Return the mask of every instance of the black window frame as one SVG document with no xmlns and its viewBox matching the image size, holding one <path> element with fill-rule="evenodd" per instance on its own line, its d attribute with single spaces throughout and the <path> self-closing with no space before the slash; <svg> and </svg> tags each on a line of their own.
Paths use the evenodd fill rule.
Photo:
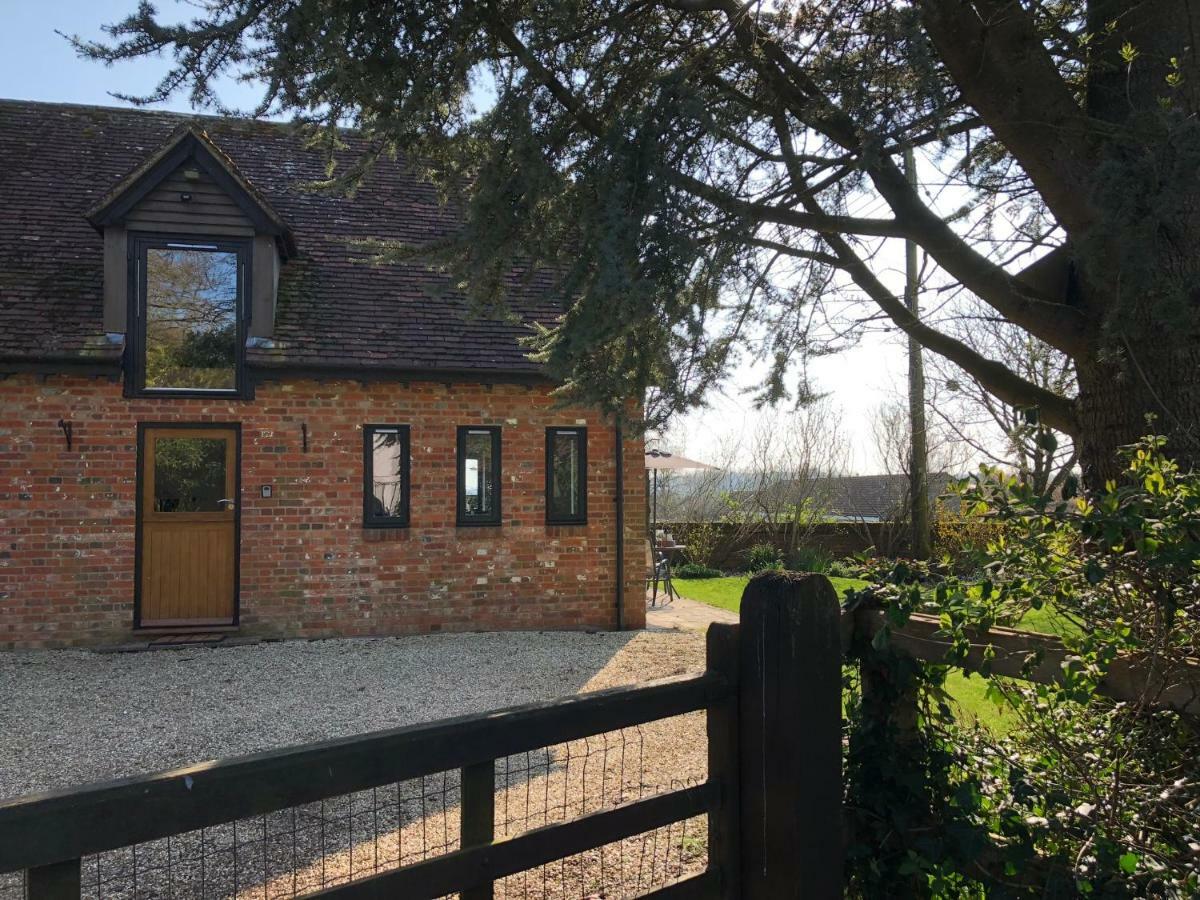
<svg viewBox="0 0 1200 900">
<path fill-rule="evenodd" d="M 409 425 L 372 423 L 363 425 L 363 528 L 407 528 L 411 522 L 411 441 Z M 402 514 L 395 516 L 381 516 L 375 513 L 371 502 L 374 496 L 373 464 L 374 460 L 373 436 L 380 431 L 397 432 L 402 438 L 402 468 L 401 472 L 402 504 Z"/>
<path fill-rule="evenodd" d="M 126 395 L 132 397 L 218 397 L 234 399 L 252 399 L 253 393 L 246 369 L 246 340 L 250 317 L 252 274 L 252 240 L 226 237 L 210 238 L 201 234 L 183 234 L 144 232 L 131 233 L 128 237 L 128 310 L 126 374 Z M 224 252 L 236 253 L 238 260 L 238 278 L 236 307 L 237 323 L 235 343 L 235 387 L 231 389 L 187 388 L 152 388 L 145 385 L 146 333 L 146 252 L 151 249 L 179 249 L 188 247 Z"/>
<path fill-rule="evenodd" d="M 457 429 L 456 452 L 456 524 L 461 527 L 484 526 L 494 526 L 502 524 L 502 495 L 501 426 L 473 425 L 460 425 Z M 468 514 L 466 510 L 465 479 L 466 442 L 468 434 L 487 432 L 491 435 L 492 467 L 492 476 L 491 483 L 494 487 L 494 500 L 492 512 L 485 514 Z"/>
<path fill-rule="evenodd" d="M 587 486 L 588 480 L 587 457 L 587 428 L 580 426 L 550 426 L 546 428 L 545 465 L 545 483 L 546 523 L 550 525 L 581 525 L 587 523 Z M 580 477 L 577 487 L 578 494 L 576 506 L 579 511 L 575 514 L 554 514 L 552 507 L 553 468 L 554 456 L 553 452 L 555 434 L 568 433 L 576 435 L 579 452 L 579 463 Z"/>
</svg>

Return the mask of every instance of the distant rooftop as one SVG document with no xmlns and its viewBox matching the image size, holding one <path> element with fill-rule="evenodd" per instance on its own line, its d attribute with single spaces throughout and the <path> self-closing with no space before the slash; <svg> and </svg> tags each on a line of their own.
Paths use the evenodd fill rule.
<svg viewBox="0 0 1200 900">
<path fill-rule="evenodd" d="M 910 478 L 906 475 L 864 475 L 860 476 L 842 476 L 818 479 L 813 484 L 811 493 L 816 503 L 823 508 L 828 518 L 839 520 L 882 521 L 895 517 L 907 501 Z M 931 500 L 945 492 L 953 477 L 946 473 L 933 473 L 929 479 L 929 495 Z"/>
</svg>

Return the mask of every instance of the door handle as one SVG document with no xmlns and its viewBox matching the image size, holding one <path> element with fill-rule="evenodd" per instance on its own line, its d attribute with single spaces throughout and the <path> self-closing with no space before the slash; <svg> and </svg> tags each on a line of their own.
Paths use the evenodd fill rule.
<svg viewBox="0 0 1200 900">
<path fill-rule="evenodd" d="M 232 511 L 236 506 L 236 500 L 231 498 L 218 499 L 217 503 L 223 505 L 228 503 L 228 508 Z"/>
</svg>

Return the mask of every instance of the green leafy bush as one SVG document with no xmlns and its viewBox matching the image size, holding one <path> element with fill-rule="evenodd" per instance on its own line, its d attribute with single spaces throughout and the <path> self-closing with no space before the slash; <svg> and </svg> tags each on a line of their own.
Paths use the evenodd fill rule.
<svg viewBox="0 0 1200 900">
<path fill-rule="evenodd" d="M 931 532 L 933 556 L 942 560 L 955 573 L 963 575 L 978 575 L 988 560 L 988 546 L 1001 537 L 1004 525 L 999 519 L 981 510 L 977 504 L 969 504 L 963 497 L 956 508 L 940 499 L 932 510 Z"/>
<path fill-rule="evenodd" d="M 674 568 L 673 573 L 676 577 L 687 578 L 712 578 L 723 577 L 723 572 L 717 569 L 705 565 L 689 562 L 680 565 Z"/>
<path fill-rule="evenodd" d="M 827 574 L 833 562 L 832 554 L 820 547 L 801 545 L 794 549 L 790 555 L 787 566 L 794 571 Z"/>
<path fill-rule="evenodd" d="M 861 578 L 863 573 L 863 565 L 851 558 L 844 558 L 842 559 L 835 559 L 830 562 L 826 574 L 834 577 L 847 578 Z"/>
<path fill-rule="evenodd" d="M 853 892 L 866 896 L 920 895 L 952 897 L 1022 896 L 1200 897 L 1200 728 L 1195 719 L 1154 705 L 1166 686 L 1189 676 L 1187 661 L 1200 655 L 1200 473 L 1184 472 L 1163 453 L 1163 439 L 1149 438 L 1129 450 L 1125 476 L 1087 497 L 1052 501 L 997 473 L 985 473 L 966 494 L 964 512 L 996 521 L 1001 531 L 984 547 L 981 580 L 969 584 L 944 564 L 881 563 L 873 572 L 875 583 L 849 601 L 882 605 L 889 626 L 853 652 L 871 672 L 872 691 L 862 693 L 852 670 L 848 677 L 847 809 L 854 820 L 848 870 Z M 988 651 L 979 631 L 998 623 L 1016 623 L 1027 611 L 1048 605 L 1071 627 L 1061 629 L 1068 654 L 1053 684 L 990 676 Z M 948 673 L 967 669 L 968 654 L 982 642 L 986 694 L 1017 724 L 1005 737 L 960 721 L 945 688 Z M 942 665 L 922 665 L 892 647 L 888 629 L 902 626 L 914 611 L 935 612 L 952 647 Z M 1102 693 L 1103 681 L 1118 660 L 1140 659 L 1144 689 L 1138 702 L 1113 702 Z M 889 716 L 889 704 L 912 691 L 917 698 L 915 721 Z M 1021 661 L 1030 672 L 1038 666 L 1037 653 Z"/>
<path fill-rule="evenodd" d="M 688 524 L 684 538 L 684 554 L 689 563 L 705 568 L 709 567 L 712 561 L 712 556 L 720 537 L 720 530 L 715 523 L 706 522 Z"/>
<path fill-rule="evenodd" d="M 774 569 L 783 569 L 783 560 L 781 550 L 772 544 L 766 543 L 758 543 L 751 546 L 746 552 L 747 560 L 747 571 L 751 573 Z"/>
</svg>

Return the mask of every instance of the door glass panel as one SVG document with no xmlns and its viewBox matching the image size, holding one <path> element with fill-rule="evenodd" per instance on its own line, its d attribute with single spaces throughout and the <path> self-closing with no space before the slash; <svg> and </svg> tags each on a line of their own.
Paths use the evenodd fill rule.
<svg viewBox="0 0 1200 900">
<path fill-rule="evenodd" d="M 238 253 L 190 248 L 148 248 L 146 252 L 145 341 L 145 387 L 149 389 L 187 389 L 236 390 L 236 350 L 238 315 Z"/>
<path fill-rule="evenodd" d="M 221 499 L 229 499 L 226 493 L 226 438 L 212 437 L 162 437 L 156 439 L 154 457 L 154 511 L 162 513 L 187 512 L 215 512 L 225 510 L 230 505 L 221 503 Z"/>
</svg>

